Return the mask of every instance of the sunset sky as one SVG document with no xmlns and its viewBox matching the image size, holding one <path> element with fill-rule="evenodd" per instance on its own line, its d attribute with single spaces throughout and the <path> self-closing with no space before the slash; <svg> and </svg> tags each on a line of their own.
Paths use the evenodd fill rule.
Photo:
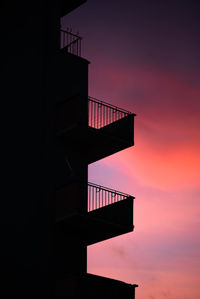
<svg viewBox="0 0 200 299">
<path fill-rule="evenodd" d="M 134 232 L 88 247 L 88 272 L 121 280 L 130 283 L 135 283 L 140 286 L 136 290 L 136 299 L 200 299 L 200 183 L 199 174 L 200 168 L 200 6 L 196 1 L 190 1 L 108 0 L 109 1 L 89 0 L 85 4 L 61 20 L 63 28 L 72 27 L 75 34 L 78 30 L 83 39 L 83 57 L 90 61 L 89 72 L 89 95 L 131 111 L 137 114 L 135 121 L 135 146 L 95 163 L 89 167 L 89 181 L 115 189 L 135 196 L 134 211 Z"/>
</svg>

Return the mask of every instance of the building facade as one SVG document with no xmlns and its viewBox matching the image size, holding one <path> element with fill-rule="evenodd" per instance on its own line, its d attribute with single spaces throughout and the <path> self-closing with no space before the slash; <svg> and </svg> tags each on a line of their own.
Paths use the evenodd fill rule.
<svg viewBox="0 0 200 299">
<path fill-rule="evenodd" d="M 82 0 L 43 0 L 23 1 L 2 1 L 1 10 L 1 87 L 2 99 L 1 104 L 3 124 L 1 138 L 2 161 L 1 168 L 2 173 L 1 238 L 1 283 L 0 298 L 7 298 L 134 298 L 135 286 L 87 273 L 87 246 L 133 230 L 133 197 L 99 185 L 88 182 L 88 165 L 133 145 L 133 127 L 134 115 L 126 111 L 88 96 L 88 70 L 89 62 L 81 56 L 81 38 L 60 29 L 60 18 L 77 8 L 86 1 Z"/>
<path fill-rule="evenodd" d="M 130 298 L 134 299 L 136 285 L 131 285 L 115 280 L 87 273 L 87 246 L 133 231 L 133 205 L 134 197 L 129 195 L 88 181 L 88 165 L 108 156 L 134 145 L 134 118 L 135 114 L 97 99 L 88 96 L 88 69 L 90 62 L 81 56 L 81 37 L 63 29 L 61 29 L 61 38 L 60 62 L 62 75 L 59 98 L 56 104 L 56 131 L 57 161 L 56 218 L 56 273 L 57 277 L 56 294 L 57 298 L 64 298 L 66 293 L 70 298 Z"/>
</svg>

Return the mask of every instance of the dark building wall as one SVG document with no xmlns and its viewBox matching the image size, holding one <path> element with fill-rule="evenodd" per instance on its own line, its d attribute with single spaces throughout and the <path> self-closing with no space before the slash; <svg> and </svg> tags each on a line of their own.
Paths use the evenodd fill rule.
<svg viewBox="0 0 200 299">
<path fill-rule="evenodd" d="M 57 137 L 56 141 L 57 153 L 59 153 L 56 157 L 57 188 L 56 193 L 56 213 L 58 218 L 67 218 L 76 213 L 83 214 L 87 212 L 87 192 L 88 170 L 88 164 L 82 153 L 82 146 L 79 141 L 83 131 L 87 130 L 88 122 L 88 61 L 80 57 L 67 53 L 66 49 L 62 49 L 59 54 L 58 59 L 58 69 L 57 84 L 58 88 L 56 108 L 56 125 Z M 56 260 L 57 276 L 60 279 L 73 274 L 85 274 L 87 270 L 87 247 L 81 243 L 79 239 L 73 231 L 73 224 L 76 225 L 76 219 L 70 226 L 72 238 L 66 233 L 58 235 Z"/>
<path fill-rule="evenodd" d="M 56 125 L 57 137 L 56 141 L 57 153 L 59 153 L 56 158 L 57 187 L 56 194 L 56 212 L 58 219 L 67 218 L 74 214 L 83 214 L 87 212 L 87 192 L 88 170 L 88 164 L 82 152 L 82 146 L 79 141 L 83 131 L 87 130 L 88 122 L 88 63 L 86 60 L 68 53 L 65 51 L 61 51 L 58 64 L 59 70 L 59 81 L 58 79 L 59 90 L 56 108 Z M 58 236 L 58 244 L 61 242 L 62 246 L 58 245 L 57 255 L 57 260 L 56 264 L 58 277 L 63 278 L 65 275 L 80 274 L 86 273 L 87 267 L 87 252 L 86 245 L 84 245 L 78 240 L 79 238 L 74 234 L 73 238 L 69 238 L 68 234 L 63 234 Z M 73 224 L 76 225 L 76 219 L 71 225 L 71 233 L 73 236 Z"/>
<path fill-rule="evenodd" d="M 52 277 L 53 273 L 53 226 L 55 218 L 54 155 L 54 143 L 55 101 L 56 87 L 54 83 L 54 77 L 56 73 L 56 58 L 59 47 L 59 9 L 57 1 L 37 1 L 4 1 L 1 10 L 1 69 L 2 73 L 1 86 L 1 111 L 3 115 L 3 123 L 1 141 L 3 151 L 2 156 L 2 187 L 1 192 L 3 217 L 1 217 L 2 224 L 1 245 L 1 264 L 0 271 L 4 279 L 3 286 L 0 291 L 0 296 L 28 298 L 50 298 L 53 293 Z"/>
<path fill-rule="evenodd" d="M 64 47 L 60 52 L 58 58 L 57 64 L 58 68 L 57 81 L 58 88 L 57 93 L 57 103 L 63 102 L 73 97 L 78 95 L 83 96 L 88 96 L 88 66 L 89 62 L 82 58 L 66 52 Z"/>
</svg>

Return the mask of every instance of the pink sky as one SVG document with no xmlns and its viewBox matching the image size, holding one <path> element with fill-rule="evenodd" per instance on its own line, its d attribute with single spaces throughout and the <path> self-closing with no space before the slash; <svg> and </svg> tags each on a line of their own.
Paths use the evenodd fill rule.
<svg viewBox="0 0 200 299">
<path fill-rule="evenodd" d="M 134 211 L 135 232 L 91 246 L 88 250 L 88 271 L 93 273 L 119 279 L 131 283 L 138 283 L 140 287 L 136 291 L 136 299 L 147 298 L 151 299 L 170 298 L 177 299 L 200 298 L 200 243 L 199 239 L 200 223 L 199 191 L 200 147 L 200 125 L 197 113 L 199 109 L 200 89 L 189 85 L 186 78 L 177 78 L 166 74 L 160 70 L 138 69 L 131 70 L 109 65 L 108 72 L 102 67 L 108 63 L 102 63 L 99 70 L 98 77 L 108 77 L 112 79 L 107 86 L 105 81 L 107 94 L 116 93 L 118 105 L 137 113 L 135 121 L 135 146 L 96 163 L 89 167 L 90 180 L 131 194 L 136 197 Z M 145 106 L 138 104 L 134 109 L 134 96 L 123 105 L 123 99 L 127 97 L 127 86 L 131 95 L 136 87 L 143 90 L 142 97 L 149 97 L 149 103 Z M 103 83 L 101 79 L 100 88 L 97 82 L 97 88 L 103 93 Z M 165 98 L 164 102 L 158 100 Z"/>
<path fill-rule="evenodd" d="M 136 299 L 200 299 L 200 187 L 199 183 L 200 159 L 200 51 L 200 45 L 197 8 L 192 4 L 179 6 L 178 1 L 167 2 L 155 1 L 154 5 L 144 0 L 137 2 L 128 0 L 124 6 L 122 1 L 89 1 L 61 22 L 65 28 L 70 23 L 74 29 L 78 28 L 84 39 L 84 57 L 91 61 L 89 68 L 89 89 L 90 95 L 136 113 L 135 124 L 135 146 L 95 163 L 89 167 L 89 181 L 131 194 L 136 197 L 134 207 L 134 232 L 88 247 L 88 272 L 121 280 L 130 283 L 135 283 L 140 286 L 136 290 Z"/>
</svg>

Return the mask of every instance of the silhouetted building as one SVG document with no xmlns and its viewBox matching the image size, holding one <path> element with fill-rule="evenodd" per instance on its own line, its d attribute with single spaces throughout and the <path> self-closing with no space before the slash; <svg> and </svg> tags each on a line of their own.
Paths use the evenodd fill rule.
<svg viewBox="0 0 200 299">
<path fill-rule="evenodd" d="M 73 34 L 60 30 L 60 18 L 86 1 L 83 0 L 43 0 L 23 1 L 1 1 L 1 69 L 2 73 L 1 84 L 1 106 L 3 125 L 1 140 L 2 159 L 1 222 L 1 265 L 0 269 L 1 279 L 0 298 L 134 298 L 135 285 L 130 285 L 111 279 L 87 274 L 87 246 L 133 230 L 133 197 L 92 183 L 88 183 L 88 165 L 100 159 L 133 145 L 133 125 L 134 115 L 126 111 L 92 98 L 88 96 L 88 61 L 81 57 L 81 38 Z"/>
<path fill-rule="evenodd" d="M 60 92 L 56 107 L 57 161 L 56 220 L 56 271 L 57 281 L 56 294 L 57 298 L 106 298 L 120 298 L 135 299 L 135 285 L 131 285 L 116 280 L 98 276 L 87 273 L 87 246 L 129 232 L 133 231 L 133 203 L 134 197 L 93 183 L 88 182 L 88 165 L 133 145 L 134 141 L 134 114 L 107 103 L 88 96 L 88 68 L 89 62 L 81 56 L 81 37 L 69 31 L 61 30 L 60 71 L 61 75 Z"/>
</svg>

